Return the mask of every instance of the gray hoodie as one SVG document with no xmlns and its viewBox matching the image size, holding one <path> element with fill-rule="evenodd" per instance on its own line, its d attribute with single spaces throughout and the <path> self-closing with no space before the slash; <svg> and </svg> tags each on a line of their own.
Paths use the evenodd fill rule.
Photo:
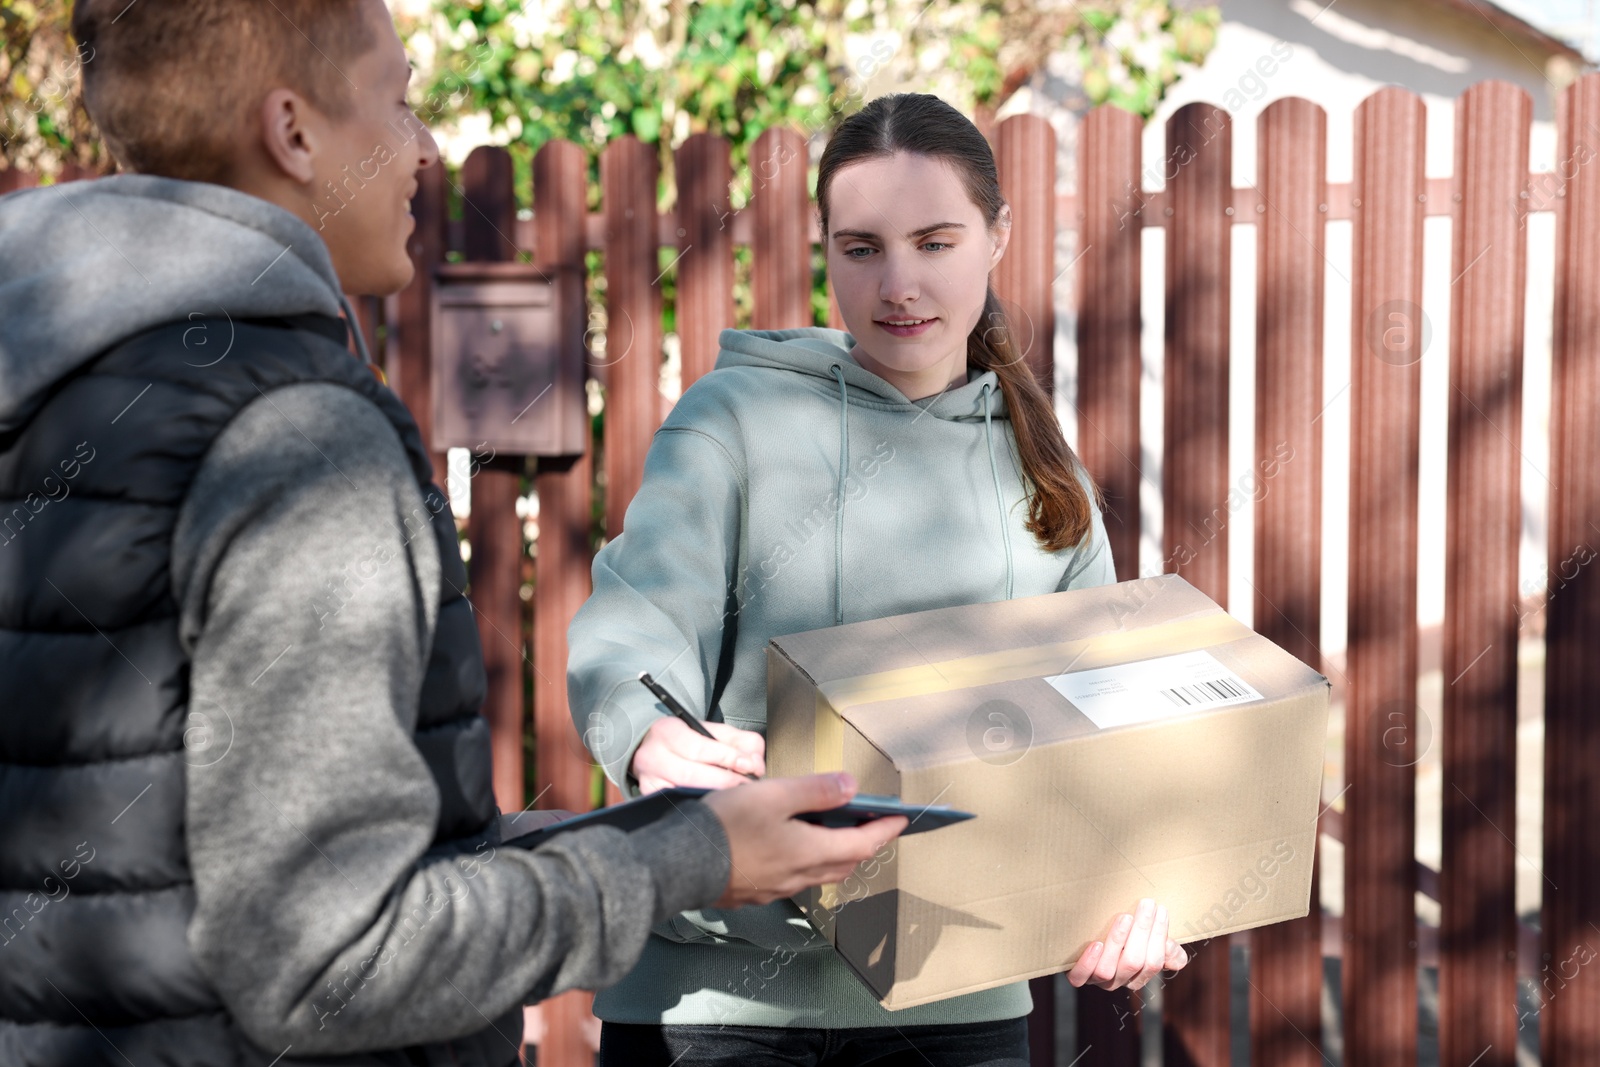
<svg viewBox="0 0 1600 1067">
<path fill-rule="evenodd" d="M 188 761 L 185 832 L 197 903 L 187 936 L 192 953 L 248 1037 L 275 1053 L 291 1045 L 294 1057 L 429 1043 L 474 1032 L 530 998 L 613 983 L 633 965 L 653 922 L 718 897 L 727 879 L 726 837 L 709 808 L 686 805 L 687 818 L 645 834 L 598 828 L 565 835 L 536 853 L 493 847 L 464 863 L 428 852 L 441 801 L 411 735 L 439 601 L 442 568 L 433 538 L 406 536 L 406 518 L 427 512 L 395 430 L 375 406 L 345 387 L 308 383 L 279 389 L 246 406 L 213 443 L 181 508 L 169 557 L 184 646 L 191 658 L 190 703 L 227 742 L 225 751 Z M 275 205 L 223 187 L 141 175 L 36 189 L 0 198 L 0 435 L 25 424 L 49 391 L 114 343 L 148 327 L 185 320 L 339 313 L 342 297 L 326 246 L 309 226 Z M 329 579 L 356 569 L 360 579 L 335 613 L 313 610 Z M 200 333 L 184 342 L 204 358 L 226 358 L 225 339 Z M 346 992 L 355 971 L 357 995 L 331 998 L 333 982 Z"/>
</svg>

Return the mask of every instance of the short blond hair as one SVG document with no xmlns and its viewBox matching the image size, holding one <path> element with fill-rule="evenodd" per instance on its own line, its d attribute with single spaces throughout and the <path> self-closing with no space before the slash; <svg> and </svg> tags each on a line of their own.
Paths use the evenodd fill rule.
<svg viewBox="0 0 1600 1067">
<path fill-rule="evenodd" d="M 84 103 L 109 151 L 124 170 L 191 180 L 225 183 L 230 176 L 241 130 L 254 125 L 253 111 L 272 88 L 294 89 L 331 118 L 346 118 L 353 106 L 353 87 L 345 74 L 350 62 L 376 45 L 376 33 L 362 11 L 363 0 L 123 0 L 76 0 L 71 24 L 82 62 Z"/>
</svg>

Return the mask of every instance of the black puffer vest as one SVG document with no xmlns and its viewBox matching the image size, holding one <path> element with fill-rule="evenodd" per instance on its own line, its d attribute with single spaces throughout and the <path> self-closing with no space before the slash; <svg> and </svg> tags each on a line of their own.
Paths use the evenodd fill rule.
<svg viewBox="0 0 1600 1067">
<path fill-rule="evenodd" d="M 0 438 L 0 1063 L 8 1067 L 267 1065 L 281 1050 L 258 1050 L 243 1036 L 190 955 L 185 935 L 195 901 L 183 829 L 186 762 L 214 761 L 217 725 L 188 707 L 190 662 L 180 643 L 170 556 L 175 519 L 211 443 L 241 409 L 278 387 L 307 382 L 338 383 L 370 399 L 398 430 L 430 511 L 443 566 L 442 600 L 414 736 L 443 797 L 434 846 L 470 848 L 496 830 L 488 728 L 479 711 L 487 683 L 451 514 L 436 486 L 418 430 L 405 408 L 345 347 L 345 324 L 321 315 L 279 320 L 173 323 L 128 339 L 62 382 L 24 428 Z M 505 1064 L 521 1034 L 520 1009 L 478 1035 L 440 1046 L 329 1060 L 277 1062 Z M 227 357 L 210 363 L 184 341 L 197 327 L 233 341 Z"/>
</svg>

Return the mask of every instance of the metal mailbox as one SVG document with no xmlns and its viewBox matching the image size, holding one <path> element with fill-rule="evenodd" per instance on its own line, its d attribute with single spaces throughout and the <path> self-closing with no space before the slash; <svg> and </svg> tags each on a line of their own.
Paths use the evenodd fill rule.
<svg viewBox="0 0 1600 1067">
<path fill-rule="evenodd" d="M 542 271 L 528 264 L 486 262 L 438 265 L 434 273 L 432 339 L 433 448 L 488 448 L 501 455 L 562 456 L 583 454 L 588 446 L 588 419 L 584 385 L 582 284 L 575 274 Z"/>
</svg>

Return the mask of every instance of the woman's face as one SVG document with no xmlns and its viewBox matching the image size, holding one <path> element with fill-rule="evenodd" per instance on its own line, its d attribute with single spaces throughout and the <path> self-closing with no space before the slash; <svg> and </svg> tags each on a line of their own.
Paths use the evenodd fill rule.
<svg viewBox="0 0 1600 1067">
<path fill-rule="evenodd" d="M 1009 208 L 1005 208 L 992 231 L 967 193 L 954 166 L 935 157 L 899 152 L 850 164 L 833 174 L 830 189 L 830 233 L 826 235 L 827 270 L 845 325 L 857 343 L 851 357 L 914 400 L 965 382 L 967 338 L 982 315 L 990 270 L 1001 259 L 1009 234 Z"/>
</svg>

